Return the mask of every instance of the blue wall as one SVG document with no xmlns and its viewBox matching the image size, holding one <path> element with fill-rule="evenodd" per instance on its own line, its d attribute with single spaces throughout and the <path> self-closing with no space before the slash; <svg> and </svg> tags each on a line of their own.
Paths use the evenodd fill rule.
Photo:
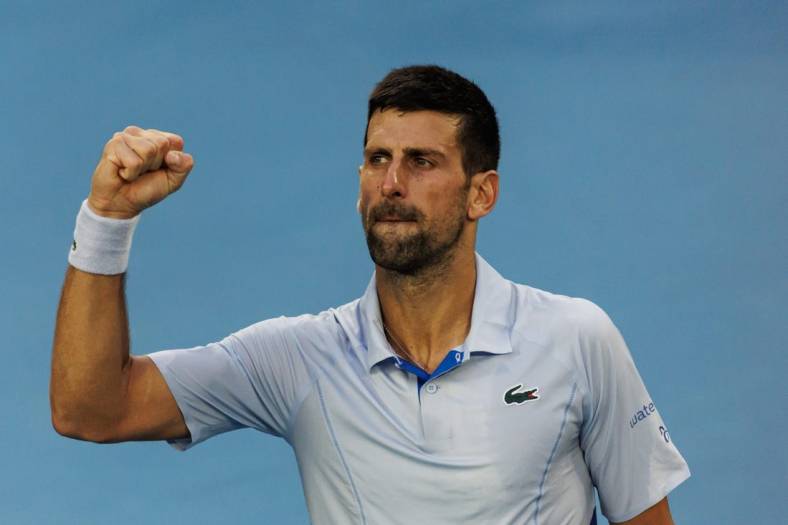
<svg viewBox="0 0 788 525">
<path fill-rule="evenodd" d="M 65 523 L 307 523 L 307 516 L 292 453 L 283 443 L 247 430 L 220 437 L 182 455 L 157 442 L 99 446 L 59 438 L 49 424 L 47 382 L 54 317 L 74 219 L 103 144 L 114 131 L 130 123 L 181 132 L 198 164 L 182 192 L 144 214 L 134 243 L 128 287 L 134 353 L 206 343 L 262 318 L 322 310 L 360 296 L 372 270 L 355 208 L 366 97 L 375 82 L 392 66 L 435 61 L 477 80 L 497 107 L 502 125 L 502 197 L 494 214 L 481 223 L 479 251 L 508 278 L 548 290 L 590 298 L 607 310 L 627 339 L 641 374 L 694 474 L 670 498 L 677 524 L 778 523 L 786 514 L 785 390 L 786 274 L 788 75 L 788 10 L 784 2 L 496 2 L 322 2 L 296 4 L 244 2 L 0 2 L 0 273 L 0 326 L 6 342 L 2 355 L 0 523 Z"/>
</svg>

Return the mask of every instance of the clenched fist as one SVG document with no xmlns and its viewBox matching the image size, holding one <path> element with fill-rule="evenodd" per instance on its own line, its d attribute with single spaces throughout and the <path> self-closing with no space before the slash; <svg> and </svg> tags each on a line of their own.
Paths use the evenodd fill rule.
<svg viewBox="0 0 788 525">
<path fill-rule="evenodd" d="M 144 129 L 134 126 L 129 126 L 122 132 L 115 133 L 105 146 L 100 160 L 94 172 L 88 202 L 91 209 L 98 214 L 110 218 L 127 219 L 135 216 L 145 209 L 155 204 L 180 188 L 194 164 L 193 156 L 183 152 L 184 140 L 178 135 L 153 129 Z"/>
</svg>

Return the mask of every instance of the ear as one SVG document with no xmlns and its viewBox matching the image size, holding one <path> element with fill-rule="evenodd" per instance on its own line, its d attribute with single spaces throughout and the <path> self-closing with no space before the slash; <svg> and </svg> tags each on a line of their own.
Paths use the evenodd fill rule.
<svg viewBox="0 0 788 525">
<path fill-rule="evenodd" d="M 360 185 L 361 181 L 359 180 L 359 196 L 358 196 L 356 204 L 356 208 L 358 213 L 361 213 L 361 206 Z M 363 165 L 359 165 L 358 169 L 359 179 L 361 178 L 362 176 Z"/>
<path fill-rule="evenodd" d="M 469 192 L 468 210 L 467 215 L 469 220 L 474 221 L 490 213 L 493 209 L 497 201 L 499 190 L 499 177 L 496 169 L 474 174 L 471 179 L 471 186 Z"/>
</svg>

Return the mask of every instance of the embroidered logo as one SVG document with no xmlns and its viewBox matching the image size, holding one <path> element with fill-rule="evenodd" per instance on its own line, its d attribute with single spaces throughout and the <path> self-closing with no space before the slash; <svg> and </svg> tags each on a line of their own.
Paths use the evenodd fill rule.
<svg viewBox="0 0 788 525">
<path fill-rule="evenodd" d="M 538 387 L 527 389 L 521 392 L 519 390 L 524 387 L 522 384 L 518 384 L 505 392 L 503 399 L 504 403 L 508 405 L 516 404 L 519 405 L 525 402 L 539 399 L 539 396 L 535 395 L 538 390 Z"/>
<path fill-rule="evenodd" d="M 76 251 L 77 247 L 77 243 L 76 240 L 73 240 L 72 245 L 72 251 Z"/>
</svg>

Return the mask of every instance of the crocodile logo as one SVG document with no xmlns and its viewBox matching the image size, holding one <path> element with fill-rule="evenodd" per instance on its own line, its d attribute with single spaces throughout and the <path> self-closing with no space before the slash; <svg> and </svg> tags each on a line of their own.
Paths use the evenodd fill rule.
<svg viewBox="0 0 788 525">
<path fill-rule="evenodd" d="M 519 405 L 525 402 L 539 399 L 539 396 L 535 395 L 539 388 L 537 387 L 520 392 L 519 390 L 524 387 L 522 384 L 518 384 L 505 392 L 503 399 L 504 403 L 508 405 L 516 404 Z"/>
</svg>

